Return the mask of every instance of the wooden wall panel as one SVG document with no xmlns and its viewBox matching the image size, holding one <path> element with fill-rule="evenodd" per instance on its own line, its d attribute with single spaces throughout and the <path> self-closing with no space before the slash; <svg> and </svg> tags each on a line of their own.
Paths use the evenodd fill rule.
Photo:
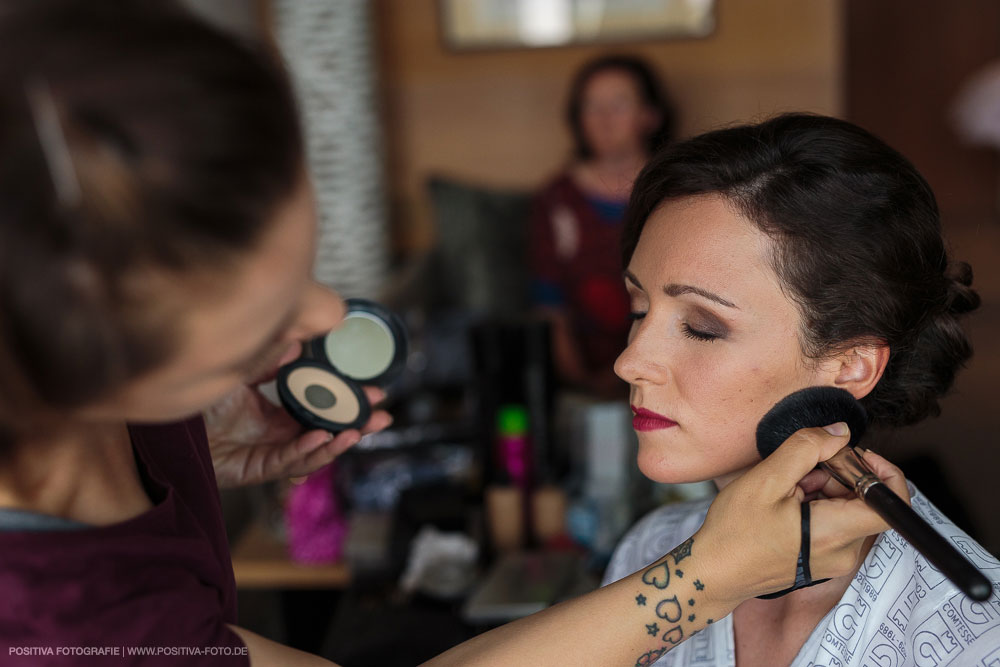
<svg viewBox="0 0 1000 667">
<path fill-rule="evenodd" d="M 963 224 L 996 214 L 997 164 L 996 152 L 962 145 L 953 130 L 950 115 L 955 96 L 968 76 L 990 61 L 1000 59 L 1000 4 L 994 0 L 964 0 L 955 3 L 938 0 L 848 0 L 846 14 L 845 117 L 875 132 L 912 159 L 934 188 L 948 223 Z"/>
<path fill-rule="evenodd" d="M 581 63 L 607 50 L 633 52 L 646 57 L 662 72 L 680 108 L 682 134 L 690 134 L 720 125 L 785 110 L 810 110 L 835 114 L 841 112 L 840 77 L 841 50 L 840 3 L 836 0 L 717 0 L 717 28 L 711 37 L 620 45 L 475 52 L 451 52 L 441 43 L 436 0 L 378 0 L 375 10 L 387 140 L 389 185 L 393 196 L 394 235 L 399 251 L 410 252 L 427 247 L 433 236 L 421 184 L 429 173 L 443 173 L 490 185 L 531 189 L 560 167 L 569 153 L 569 138 L 561 118 L 570 77 Z"/>
<path fill-rule="evenodd" d="M 944 400 L 942 416 L 898 433 L 887 454 L 897 460 L 919 453 L 931 453 L 940 463 L 940 474 L 950 480 L 960 499 L 967 505 L 984 545 L 994 553 L 1000 553 L 1000 505 L 996 492 L 996 472 L 1000 467 L 996 388 L 1000 373 L 1000 224 L 997 207 L 999 164 L 995 150 L 962 146 L 953 129 L 949 116 L 956 95 L 968 76 L 987 63 L 1000 59 L 1000 4 L 992 0 L 876 0 L 847 0 L 845 7 L 845 117 L 873 131 L 910 158 L 929 181 L 939 200 L 944 228 L 954 256 L 971 262 L 975 273 L 974 285 L 983 297 L 982 307 L 968 321 L 976 355 L 958 378 L 954 393 Z"/>
</svg>

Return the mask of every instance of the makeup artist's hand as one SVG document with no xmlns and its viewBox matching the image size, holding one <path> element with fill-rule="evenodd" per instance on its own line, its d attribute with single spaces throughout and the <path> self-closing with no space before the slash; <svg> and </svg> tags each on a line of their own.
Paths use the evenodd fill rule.
<svg viewBox="0 0 1000 667">
<path fill-rule="evenodd" d="M 806 475 L 799 483 L 805 494 L 805 499 L 809 501 L 826 498 L 854 498 L 854 490 L 849 489 L 839 482 L 828 472 L 822 468 L 818 468 Z M 856 451 L 861 455 L 872 470 L 896 492 L 906 503 L 910 505 L 910 496 L 901 470 L 886 459 L 873 451 L 857 448 Z M 898 483 L 894 482 L 897 478 L 903 481 Z"/>
<path fill-rule="evenodd" d="M 822 476 L 810 475 L 819 463 L 832 457 L 848 442 L 850 434 L 832 435 L 821 427 L 797 431 L 771 455 L 725 487 L 712 503 L 704 524 L 697 534 L 714 558 L 720 581 L 736 602 L 787 588 L 793 583 L 801 538 L 801 505 L 808 493 L 801 484 L 805 479 L 815 499 L 810 502 L 811 513 L 810 566 L 813 580 L 849 575 L 863 560 L 867 538 L 888 529 L 887 524 L 862 501 L 847 493 L 834 498 L 816 495 L 826 482 Z M 904 477 L 899 469 L 880 456 L 869 452 L 864 457 L 874 471 L 892 490 L 905 499 L 909 498 Z M 827 490 L 832 494 L 838 493 L 831 484 Z"/>
<path fill-rule="evenodd" d="M 374 410 L 370 419 L 360 430 L 350 429 L 334 436 L 322 430 L 303 431 L 302 426 L 288 415 L 285 410 L 270 403 L 251 386 L 242 385 L 204 413 L 217 483 L 221 489 L 277 479 L 306 475 L 326 465 L 359 441 L 362 435 L 384 429 L 391 424 L 392 418 L 386 411 Z M 365 386 L 364 392 L 374 406 L 386 397 L 383 390 Z"/>
</svg>

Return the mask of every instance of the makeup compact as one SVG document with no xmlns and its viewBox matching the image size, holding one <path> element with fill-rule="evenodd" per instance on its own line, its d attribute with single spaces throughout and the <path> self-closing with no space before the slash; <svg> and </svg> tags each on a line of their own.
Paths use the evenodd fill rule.
<svg viewBox="0 0 1000 667">
<path fill-rule="evenodd" d="M 278 396 L 286 411 L 307 428 L 324 430 L 335 433 L 363 426 L 371 416 L 372 408 L 362 389 L 364 385 L 385 386 L 398 377 L 405 367 L 408 346 L 405 329 L 399 317 L 379 304 L 368 300 L 352 298 L 346 301 L 347 309 L 343 322 L 338 328 L 305 343 L 302 357 L 280 368 L 276 380 Z"/>
</svg>

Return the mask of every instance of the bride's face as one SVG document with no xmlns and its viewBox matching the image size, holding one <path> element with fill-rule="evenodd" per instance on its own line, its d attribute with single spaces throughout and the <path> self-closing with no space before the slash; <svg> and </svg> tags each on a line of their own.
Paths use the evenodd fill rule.
<svg viewBox="0 0 1000 667">
<path fill-rule="evenodd" d="M 800 342 L 801 316 L 796 304 L 787 296 L 767 259 L 773 242 L 719 196 L 707 195 L 665 202 L 647 220 L 625 275 L 634 320 L 627 347 L 615 364 L 616 373 L 629 384 L 632 408 L 652 411 L 666 419 L 637 417 L 635 424 L 639 439 L 638 466 L 647 477 L 660 482 L 687 482 L 714 479 L 722 485 L 759 460 L 755 445 L 756 422 L 779 400 L 796 389 L 833 382 L 836 370 L 804 356 Z"/>
</svg>

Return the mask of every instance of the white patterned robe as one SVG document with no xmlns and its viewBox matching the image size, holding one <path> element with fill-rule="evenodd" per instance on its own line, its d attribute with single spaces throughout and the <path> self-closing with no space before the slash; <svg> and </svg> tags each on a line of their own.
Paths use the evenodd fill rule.
<svg viewBox="0 0 1000 667">
<path fill-rule="evenodd" d="M 1000 562 L 948 519 L 910 483 L 912 507 L 951 542 L 993 582 L 993 597 L 981 604 L 968 599 L 893 530 L 880 534 L 856 577 L 839 602 L 819 623 L 789 667 L 1000 667 Z M 604 578 L 605 585 L 639 570 L 657 560 L 699 529 L 712 499 L 665 506 L 651 512 L 633 526 L 617 546 Z M 715 622 L 656 661 L 657 667 L 735 667 L 733 624 L 731 615 Z"/>
</svg>

